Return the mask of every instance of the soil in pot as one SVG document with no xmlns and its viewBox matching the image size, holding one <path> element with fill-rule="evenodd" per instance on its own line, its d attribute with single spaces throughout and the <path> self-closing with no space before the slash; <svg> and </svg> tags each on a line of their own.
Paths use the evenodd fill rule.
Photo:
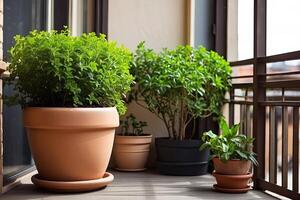
<svg viewBox="0 0 300 200">
<path fill-rule="evenodd" d="M 241 189 L 249 187 L 249 185 L 248 185 L 252 177 L 252 173 L 248 173 L 244 175 L 225 175 L 219 174 L 214 171 L 212 175 L 216 178 L 217 184 L 218 187 L 232 189 Z"/>
<path fill-rule="evenodd" d="M 82 181 L 99 179 L 103 178 L 108 165 L 112 150 L 115 129 L 119 124 L 119 117 L 116 108 L 28 108 L 24 110 L 24 125 L 27 130 L 27 134 L 31 150 L 40 178 L 49 181 Z"/>
<path fill-rule="evenodd" d="M 200 151 L 199 148 L 203 142 L 199 140 L 185 140 L 181 141 L 177 140 L 172 140 L 168 138 L 156 138 L 155 143 L 157 155 L 157 165 L 158 169 L 161 174 L 171 175 L 175 175 L 192 176 L 206 174 L 208 170 L 208 161 L 209 151 L 207 150 Z"/>
<path fill-rule="evenodd" d="M 231 160 L 224 162 L 222 162 L 218 157 L 217 159 L 216 157 L 212 159 L 216 173 L 220 174 L 235 175 L 244 175 L 248 173 L 250 169 L 251 165 L 251 162 L 247 160 Z"/>
<path fill-rule="evenodd" d="M 150 146 L 152 139 L 152 135 L 148 134 L 143 134 L 145 135 L 135 136 L 125 136 L 117 135 L 115 138 L 114 146 L 113 150 L 113 154 L 115 169 L 122 171 L 142 171 L 146 169 L 146 167 L 150 150 Z"/>
</svg>

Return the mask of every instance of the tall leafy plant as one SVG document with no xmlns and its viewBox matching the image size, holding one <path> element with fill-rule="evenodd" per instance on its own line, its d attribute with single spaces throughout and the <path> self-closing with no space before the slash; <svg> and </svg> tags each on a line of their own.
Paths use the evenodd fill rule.
<svg viewBox="0 0 300 200">
<path fill-rule="evenodd" d="M 124 95 L 129 91 L 133 78 L 129 72 L 129 68 L 132 57 L 130 51 L 114 42 L 109 42 L 105 39 L 105 35 L 96 36 L 94 33 L 87 34 L 77 37 L 72 37 L 67 29 L 61 32 L 52 31 L 50 32 L 43 32 L 34 31 L 26 36 L 15 36 L 15 44 L 10 51 L 10 59 L 11 63 L 9 69 L 11 76 L 11 80 L 15 80 L 15 88 L 18 92 L 12 99 L 23 106 L 56 107 L 105 107 L 116 106 L 120 114 L 125 114 L 126 108 L 123 99 Z"/>
<path fill-rule="evenodd" d="M 229 90 L 231 83 L 230 79 L 231 73 L 231 69 L 227 61 L 220 56 L 216 52 L 208 51 L 203 47 L 193 48 L 189 46 L 179 46 L 172 50 L 165 49 L 158 54 L 151 49 L 147 49 L 142 41 L 137 47 L 131 69 L 132 74 L 135 76 L 136 86 L 132 93 L 132 98 L 140 105 L 144 107 L 153 113 L 164 122 L 170 138 L 182 140 L 187 138 L 185 132 L 188 124 L 194 119 L 198 117 L 206 117 L 214 114 L 219 115 L 221 107 L 223 103 L 225 93 Z"/>
</svg>

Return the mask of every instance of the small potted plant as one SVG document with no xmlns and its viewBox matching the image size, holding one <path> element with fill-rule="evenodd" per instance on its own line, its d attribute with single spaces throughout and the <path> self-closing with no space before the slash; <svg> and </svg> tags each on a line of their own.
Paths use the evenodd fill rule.
<svg viewBox="0 0 300 200">
<path fill-rule="evenodd" d="M 207 148 L 211 150 L 212 154 L 212 159 L 214 166 L 215 170 L 212 175 L 216 177 L 217 183 L 214 187 L 218 190 L 226 192 L 245 192 L 250 189 L 249 182 L 251 180 L 252 174 L 250 171 L 251 163 L 258 165 L 256 158 L 256 154 L 251 151 L 252 145 L 254 138 L 241 134 L 238 134 L 239 128 L 239 124 L 236 124 L 231 127 L 229 127 L 225 119 L 221 117 L 220 124 L 220 129 L 222 133 L 219 135 L 215 134 L 211 131 L 204 133 L 202 139 L 204 142 L 200 148 L 202 150 Z"/>
<path fill-rule="evenodd" d="M 39 174 L 32 177 L 33 183 L 40 187 L 57 191 L 86 191 L 103 187 L 113 180 L 113 175 L 106 172 L 112 151 L 115 129 L 119 124 L 119 114 L 125 114 L 126 108 L 123 97 L 130 89 L 133 79 L 129 72 L 129 64 L 132 58 L 131 53 L 126 48 L 119 46 L 114 42 L 108 42 L 103 35 L 97 36 L 93 33 L 83 35 L 79 37 L 73 37 L 68 30 L 58 32 L 54 31 L 46 32 L 33 31 L 28 36 L 16 36 L 14 45 L 10 51 L 10 64 L 9 68 L 11 79 L 15 84 L 17 95 L 10 98 L 24 107 L 23 118 L 31 151 Z"/>
<path fill-rule="evenodd" d="M 121 132 L 116 135 L 113 150 L 113 154 L 115 169 L 122 171 L 142 171 L 146 170 L 146 166 L 150 150 L 150 146 L 152 138 L 152 134 L 145 134 L 143 130 L 144 127 L 147 126 L 147 123 L 143 121 L 137 121 L 136 117 L 132 113 L 124 119 L 126 120 L 120 120 Z"/>
<path fill-rule="evenodd" d="M 195 129 L 186 132 L 188 125 L 193 124 L 196 118 L 204 118 L 213 115 L 220 115 L 225 93 L 228 91 L 231 85 L 231 69 L 228 62 L 216 53 L 212 51 L 208 51 L 203 47 L 194 48 L 189 46 L 179 46 L 172 50 L 165 49 L 161 52 L 157 53 L 151 49 L 147 49 L 144 43 L 140 43 L 137 48 L 132 65 L 131 72 L 135 77 L 136 87 L 132 90 L 131 97 L 139 105 L 147 109 L 161 119 L 165 125 L 169 137 L 156 138 L 155 141 L 157 156 L 157 166 L 161 174 L 180 175 L 198 175 L 207 173 L 209 151 L 199 151 L 199 147 L 202 143 L 201 138 L 201 133 L 196 133 Z"/>
</svg>

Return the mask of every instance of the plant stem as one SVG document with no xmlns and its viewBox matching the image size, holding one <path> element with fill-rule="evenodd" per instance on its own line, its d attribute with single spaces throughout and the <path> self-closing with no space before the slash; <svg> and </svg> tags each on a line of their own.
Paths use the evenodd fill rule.
<svg viewBox="0 0 300 200">
<path fill-rule="evenodd" d="M 184 127 L 184 118 L 183 120 L 184 116 L 184 106 L 183 99 L 181 99 L 180 102 L 180 114 L 179 118 L 180 116 L 179 121 L 179 139 L 182 140 L 184 135 L 183 131 Z"/>
<path fill-rule="evenodd" d="M 173 131 L 170 130 L 171 128 L 168 122 L 167 121 L 167 120 L 164 115 L 160 116 L 159 113 L 153 111 L 149 111 L 151 112 L 157 116 L 157 117 L 163 121 L 166 127 L 168 134 L 169 138 L 173 137 L 171 135 L 171 133 Z M 137 105 L 138 105 L 147 110 L 149 110 L 149 109 L 138 101 L 136 101 Z"/>
<path fill-rule="evenodd" d="M 167 129 L 168 135 L 170 139 L 171 137 L 171 133 L 170 126 L 166 119 L 165 115 L 162 115 L 163 121 L 164 122 Z"/>
</svg>

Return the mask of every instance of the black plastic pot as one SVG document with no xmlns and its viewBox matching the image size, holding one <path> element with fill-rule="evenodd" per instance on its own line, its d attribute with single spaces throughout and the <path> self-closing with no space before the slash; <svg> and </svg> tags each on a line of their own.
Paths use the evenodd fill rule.
<svg viewBox="0 0 300 200">
<path fill-rule="evenodd" d="M 185 140 L 181 141 L 177 140 L 173 140 L 168 138 L 156 138 L 155 143 L 157 154 L 157 165 L 158 169 L 161 174 L 171 175 L 193 176 L 206 174 L 208 171 L 208 163 L 209 151 L 207 150 L 200 151 L 199 148 L 203 142 L 199 140 Z"/>
</svg>

